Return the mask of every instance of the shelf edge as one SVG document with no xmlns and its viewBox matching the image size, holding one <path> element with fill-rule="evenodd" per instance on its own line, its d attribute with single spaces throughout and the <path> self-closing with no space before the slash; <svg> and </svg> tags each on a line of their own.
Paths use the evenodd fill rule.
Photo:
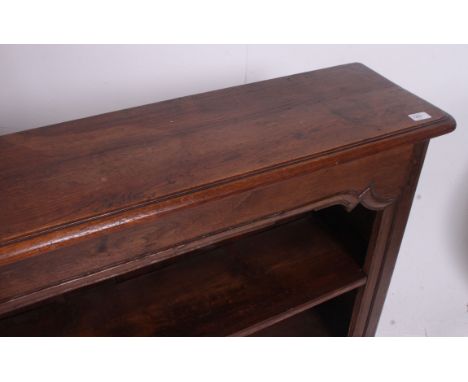
<svg viewBox="0 0 468 382">
<path fill-rule="evenodd" d="M 229 335 L 230 336 L 248 336 L 274 325 L 282 321 L 305 311 L 306 310 L 332 299 L 346 293 L 365 285 L 367 281 L 367 276 L 363 274 L 363 276 L 359 279 L 346 285 L 324 294 L 321 296 L 283 312 L 265 320 L 252 325 L 246 328 Z"/>
</svg>

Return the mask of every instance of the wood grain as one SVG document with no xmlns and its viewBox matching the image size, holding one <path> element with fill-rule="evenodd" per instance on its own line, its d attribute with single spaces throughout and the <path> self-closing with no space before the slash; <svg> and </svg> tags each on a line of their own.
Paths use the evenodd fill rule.
<svg viewBox="0 0 468 382">
<path fill-rule="evenodd" d="M 289 172 L 264 179 L 252 189 L 252 181 L 245 183 L 249 188 L 245 191 L 239 186 L 236 193 L 223 197 L 210 197 L 204 192 L 204 200 L 181 207 L 177 203 L 175 209 L 165 209 L 163 213 L 152 215 L 137 222 L 129 222 L 111 230 L 102 230 L 93 235 L 87 235 L 82 238 L 64 236 L 66 229 L 53 234 L 53 238 L 40 248 L 35 247 L 37 238 L 3 247 L 4 257 L 0 261 L 0 314 L 61 293 L 176 256 L 238 234 L 255 230 L 288 216 L 336 204 L 351 208 L 362 201 L 380 210 L 397 198 L 408 173 L 408 163 L 411 159 L 412 147 L 405 145 L 366 157 L 313 171 L 309 170 L 295 176 Z M 61 240 L 58 244 L 52 244 L 55 237 Z M 190 201 L 196 200 L 197 195 L 191 195 Z"/>
<path fill-rule="evenodd" d="M 395 264 L 416 189 L 429 141 L 425 141 L 414 146 L 414 151 L 410 170 L 404 191 L 396 202 L 378 213 L 376 222 L 370 244 L 369 251 L 364 268 L 369 276 L 368 282 L 360 292 L 350 328 L 350 334 L 356 336 L 373 336 L 375 333 Z"/>
<path fill-rule="evenodd" d="M 186 97 L 30 130 L 0 137 L 0 315 L 5 333 L 69 335 L 170 335 L 248 335 L 360 285 L 348 333 L 352 335 L 373 335 L 396 259 L 424 157 L 422 149 L 430 138 L 452 131 L 456 123 L 451 116 L 360 64 L 355 63 Z M 257 233 L 283 221 L 314 211 L 333 228 L 325 231 L 314 223 L 306 236 L 303 224 L 285 234 Z M 408 115 L 425 111 L 431 118 L 414 122 Z M 230 239 L 233 243 L 215 251 L 206 249 Z M 359 237 L 361 250 L 348 241 Z M 213 305 L 202 296 L 213 296 Z M 330 206 L 343 205 L 347 212 Z"/>
<path fill-rule="evenodd" d="M 49 229 L 158 201 L 262 171 L 399 134 L 408 134 L 427 125 L 426 135 L 433 136 L 453 129 L 453 123 L 447 114 L 397 86 L 360 64 L 350 64 L 168 101 L 0 137 L 0 180 L 2 197 L 0 201 L 0 244 Z M 428 121 L 413 122 L 407 115 L 425 110 L 433 117 Z"/>
<path fill-rule="evenodd" d="M 50 302 L 42 307 L 0 321 L 0 335 L 84 335 L 91 336 L 104 335 L 123 336 L 134 335 L 185 336 L 247 334 L 271 325 L 328 299 L 364 284 L 366 277 L 343 247 L 336 243 L 321 224 L 312 215 L 263 232 L 232 241 L 217 249 L 191 256 L 151 272 L 118 282 L 105 283 Z"/>
</svg>

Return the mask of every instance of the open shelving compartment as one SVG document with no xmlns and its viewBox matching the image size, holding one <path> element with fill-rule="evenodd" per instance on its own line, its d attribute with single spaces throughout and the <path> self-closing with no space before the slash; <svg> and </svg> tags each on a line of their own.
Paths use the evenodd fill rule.
<svg viewBox="0 0 468 382">
<path fill-rule="evenodd" d="M 49 300 L 0 321 L 0 332 L 9 335 L 162 336 L 222 336 L 226 335 L 279 336 L 342 336 L 347 334 L 357 291 L 366 283 L 366 274 L 362 271 L 375 213 L 360 206 L 348 213 L 339 205 L 284 220 L 264 229 L 227 240 L 214 246 L 186 254 L 92 286 L 83 288 Z"/>
</svg>

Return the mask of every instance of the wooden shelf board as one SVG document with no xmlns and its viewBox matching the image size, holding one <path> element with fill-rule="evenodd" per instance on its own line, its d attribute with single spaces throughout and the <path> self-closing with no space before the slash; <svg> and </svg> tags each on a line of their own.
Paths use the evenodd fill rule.
<svg viewBox="0 0 468 382">
<path fill-rule="evenodd" d="M 143 274 L 134 275 L 133 278 L 117 279 L 79 290 L 49 301 L 33 309 L 0 320 L 0 335 L 25 335 L 144 336 L 155 335 L 159 336 L 246 335 L 262 329 L 329 299 L 364 284 L 367 278 L 343 246 L 334 240 L 327 230 L 312 214 L 300 219 L 225 243 L 218 248 L 190 254 L 179 260 L 160 265 Z"/>
<path fill-rule="evenodd" d="M 322 337 L 347 336 L 355 299 L 356 291 L 351 291 L 317 306 L 295 315 L 276 324 L 251 334 L 251 336 L 270 337 Z"/>
<path fill-rule="evenodd" d="M 251 336 L 262 337 L 332 337 L 337 335 L 327 324 L 323 319 L 322 316 L 313 309 L 311 309 L 296 315 L 258 332 L 252 334 Z"/>
</svg>

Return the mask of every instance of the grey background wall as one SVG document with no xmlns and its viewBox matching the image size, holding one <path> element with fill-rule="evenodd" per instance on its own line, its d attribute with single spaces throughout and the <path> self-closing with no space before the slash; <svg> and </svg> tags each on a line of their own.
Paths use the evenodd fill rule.
<svg viewBox="0 0 468 382">
<path fill-rule="evenodd" d="M 459 121 L 456 133 L 432 141 L 429 150 L 398 261 L 378 330 L 378 335 L 406 335 L 423 336 L 468 335 L 468 129 L 468 46 L 328 45 L 224 45 L 198 46 L 170 45 L 136 46 L 115 45 L 105 46 L 28 46 L 0 45 L 0 135 L 13 132 L 162 100 L 349 62 L 362 62 L 402 86 L 451 113 Z"/>
</svg>

